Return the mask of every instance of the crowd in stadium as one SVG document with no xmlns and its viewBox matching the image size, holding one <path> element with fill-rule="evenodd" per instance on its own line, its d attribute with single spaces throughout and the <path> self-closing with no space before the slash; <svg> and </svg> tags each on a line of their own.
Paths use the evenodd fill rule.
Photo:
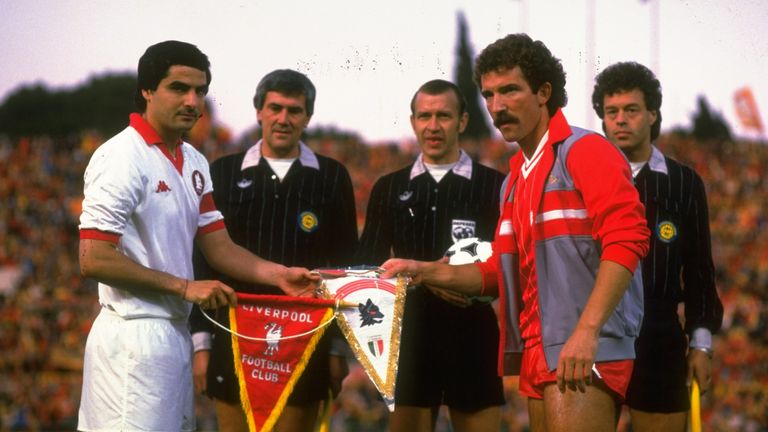
<svg viewBox="0 0 768 432">
<path fill-rule="evenodd" d="M 75 430 L 81 383 L 83 350 L 89 326 L 99 309 L 94 282 L 80 279 L 78 264 L 78 224 L 84 167 L 101 139 L 90 134 L 60 138 L 44 137 L 14 139 L 0 138 L 0 351 L 0 366 L 4 379 L 0 380 L 0 431 Z M 766 430 L 765 420 L 768 416 L 768 245 L 768 180 L 762 170 L 768 163 L 768 146 L 754 142 L 702 142 L 676 132 L 662 135 L 657 143 L 664 152 L 696 169 L 705 181 L 709 200 L 713 250 L 717 276 L 717 286 L 725 308 L 723 328 L 715 340 L 713 390 L 702 399 L 703 430 L 753 431 Z M 341 137 L 332 133 L 316 133 L 306 141 L 310 148 L 335 158 L 347 166 L 355 187 L 359 229 L 363 226 L 367 198 L 375 179 L 412 161 L 419 147 L 414 142 L 368 145 L 354 136 Z M 360 369 L 353 366 L 341 394 L 333 406 L 332 431 L 385 431 L 387 412 L 374 387 Z M 496 138 L 480 143 L 465 143 L 466 150 L 480 161 L 505 172 L 507 158 L 514 150 Z M 514 388 L 514 379 L 508 379 L 503 431 L 526 431 L 527 421 L 525 404 Z M 233 143 L 207 139 L 196 144 L 211 159 L 241 148 Z M 203 399 L 197 404 L 200 430 L 216 427 L 212 409 Z M 628 428 L 623 420 L 619 428 Z"/>
</svg>

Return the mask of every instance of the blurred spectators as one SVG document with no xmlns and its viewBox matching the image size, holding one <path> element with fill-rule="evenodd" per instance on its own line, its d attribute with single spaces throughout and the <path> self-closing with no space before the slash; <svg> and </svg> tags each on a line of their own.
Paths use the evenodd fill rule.
<svg viewBox="0 0 768 432">
<path fill-rule="evenodd" d="M 90 323 L 98 311 L 94 282 L 80 279 L 77 258 L 78 230 L 83 171 L 92 152 L 101 142 L 101 137 L 86 133 L 77 137 L 55 138 L 43 137 L 12 140 L 0 137 L 0 351 L 0 366 L 4 379 L 0 380 L 0 431 L 74 430 L 80 393 L 83 348 Z M 726 310 L 722 333 L 716 337 L 713 390 L 701 400 L 705 431 L 765 431 L 768 421 L 768 177 L 762 172 L 768 165 L 768 146 L 750 142 L 700 142 L 678 133 L 661 136 L 659 146 L 669 155 L 694 167 L 707 184 L 718 287 Z M 335 158 L 347 166 L 355 186 L 359 229 L 363 226 L 368 196 L 373 183 L 382 173 L 394 171 L 412 161 L 418 149 L 413 141 L 367 144 L 355 136 L 330 130 L 312 133 L 305 140 L 312 149 Z M 388 413 L 375 388 L 355 363 L 333 408 L 332 431 L 385 431 Z M 196 136 L 196 144 L 211 160 L 251 144 L 252 138 L 234 144 L 226 130 L 204 129 Z M 499 139 L 465 144 L 466 150 L 481 162 L 506 172 L 508 156 L 516 150 Z M 508 401 L 503 413 L 502 431 L 527 431 L 526 401 L 516 393 L 516 378 L 504 380 Z M 197 411 L 200 430 L 214 430 L 216 426 L 211 404 L 200 398 Z"/>
<path fill-rule="evenodd" d="M 80 279 L 77 259 L 79 202 L 82 191 L 82 174 L 89 156 L 85 150 L 95 138 L 88 135 L 83 139 L 76 137 L 57 139 L 44 137 L 13 142 L 0 137 L 0 265 L 6 274 L 16 274 L 0 294 L 0 367 L 5 378 L 0 381 L 0 419 L 3 430 L 74 430 L 80 391 L 84 342 L 90 323 L 98 308 L 94 286 Z"/>
<path fill-rule="evenodd" d="M 763 175 L 768 163 L 768 148 L 765 144 L 750 142 L 702 142 L 677 134 L 661 136 L 658 145 L 669 155 L 695 168 L 706 184 L 709 201 L 713 255 L 717 276 L 717 285 L 724 307 L 723 329 L 714 341 L 713 390 L 702 397 L 702 416 L 705 430 L 720 431 L 768 431 L 768 186 L 768 176 Z"/>
</svg>

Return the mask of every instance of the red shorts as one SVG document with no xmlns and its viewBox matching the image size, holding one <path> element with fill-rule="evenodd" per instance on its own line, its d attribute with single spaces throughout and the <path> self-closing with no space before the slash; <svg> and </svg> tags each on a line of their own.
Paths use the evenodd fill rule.
<svg viewBox="0 0 768 432">
<path fill-rule="evenodd" d="M 531 347 L 526 347 L 523 353 L 519 384 L 519 392 L 528 397 L 542 400 L 544 389 L 548 384 L 556 383 L 556 370 L 549 371 L 546 361 L 542 343 L 539 343 Z M 595 363 L 595 367 L 599 373 L 600 379 L 593 373 L 593 381 L 602 381 L 618 402 L 623 403 L 632 373 L 634 360 L 621 360 Z"/>
</svg>

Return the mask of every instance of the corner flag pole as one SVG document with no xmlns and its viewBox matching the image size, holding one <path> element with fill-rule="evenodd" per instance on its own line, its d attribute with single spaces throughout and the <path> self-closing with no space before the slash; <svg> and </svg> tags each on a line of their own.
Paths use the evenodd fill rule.
<svg viewBox="0 0 768 432">
<path fill-rule="evenodd" d="M 691 407 L 689 423 L 690 428 L 690 432 L 701 432 L 701 428 L 700 395 L 700 390 L 699 385 L 695 377 L 692 382 L 691 399 Z"/>
</svg>

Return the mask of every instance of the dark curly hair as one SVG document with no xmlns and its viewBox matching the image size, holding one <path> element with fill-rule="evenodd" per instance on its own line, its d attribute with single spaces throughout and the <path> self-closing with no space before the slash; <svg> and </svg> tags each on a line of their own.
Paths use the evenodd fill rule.
<svg viewBox="0 0 768 432">
<path fill-rule="evenodd" d="M 137 109 L 143 113 L 146 109 L 147 104 L 142 94 L 142 90 L 156 90 L 160 82 L 166 77 L 171 66 L 179 65 L 191 67 L 206 72 L 206 94 L 211 81 L 210 63 L 206 55 L 199 50 L 196 46 L 189 43 L 171 40 L 155 44 L 147 48 L 138 63 L 137 87 L 134 99 Z"/>
<path fill-rule="evenodd" d="M 604 70 L 597 76 L 592 96 L 592 105 L 600 119 L 604 119 L 604 96 L 639 89 L 643 94 L 646 107 L 649 111 L 656 111 L 657 117 L 651 128 L 651 141 L 655 140 L 659 136 L 662 117 L 660 109 L 662 102 L 661 84 L 650 69 L 636 62 L 621 62 L 610 66 Z"/>
<path fill-rule="evenodd" d="M 543 83 L 549 82 L 552 87 L 552 93 L 547 103 L 548 112 L 551 117 L 558 109 L 564 107 L 567 103 L 567 93 L 565 89 L 566 75 L 558 58 L 554 57 L 542 41 L 534 41 L 526 34 L 519 34 L 511 34 L 494 42 L 486 47 L 476 58 L 473 75 L 476 84 L 481 88 L 481 76 L 487 73 L 502 70 L 512 69 L 516 66 L 520 68 L 525 78 L 533 92 L 537 92 Z"/>
</svg>

